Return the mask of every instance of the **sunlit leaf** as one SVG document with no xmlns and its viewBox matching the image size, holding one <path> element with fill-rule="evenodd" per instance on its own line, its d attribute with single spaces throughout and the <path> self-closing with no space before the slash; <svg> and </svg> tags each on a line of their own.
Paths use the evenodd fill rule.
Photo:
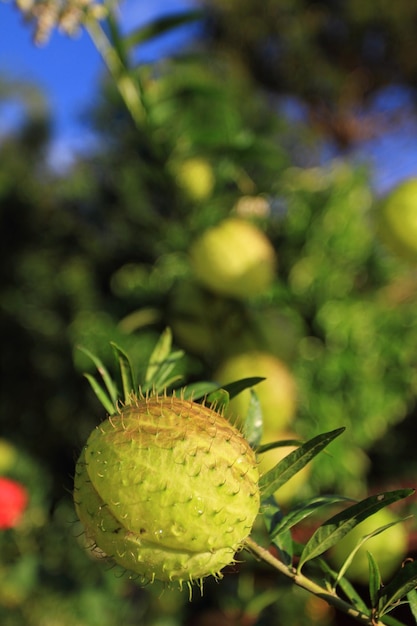
<svg viewBox="0 0 417 626">
<path fill-rule="evenodd" d="M 413 489 L 404 489 L 383 493 L 371 496 L 333 516 L 318 528 L 307 543 L 301 556 L 299 566 L 300 570 L 304 563 L 320 555 L 340 541 L 346 534 L 362 521 L 383 508 L 399 500 L 409 496 L 413 493 Z"/>
<path fill-rule="evenodd" d="M 98 398 L 109 413 L 114 413 L 118 401 L 119 395 L 117 387 L 105 366 L 99 358 L 86 348 L 82 346 L 78 346 L 78 349 L 84 353 L 94 364 L 104 383 L 107 393 L 102 389 L 91 375 L 85 374 Z M 113 408 L 109 411 L 110 406 Z"/>
<path fill-rule="evenodd" d="M 260 487 L 263 498 L 266 498 L 274 493 L 294 475 L 299 471 L 331 442 L 344 431 L 344 427 L 336 430 L 326 433 L 317 436 L 290 453 L 273 468 L 260 477 Z"/>
<path fill-rule="evenodd" d="M 135 383 L 134 378 L 133 371 L 128 355 L 118 346 L 115 343 L 111 342 L 111 345 L 115 354 L 119 366 L 122 384 L 123 395 L 124 401 L 127 404 L 131 402 L 130 398 L 132 393 L 135 389 Z"/>
<path fill-rule="evenodd" d="M 109 415 L 113 415 L 116 411 L 116 405 L 112 403 L 111 399 L 109 396 L 92 375 L 85 373 L 84 376 L 89 382 L 95 394 Z"/>
<path fill-rule="evenodd" d="M 145 375 L 145 383 L 149 383 L 154 380 L 161 366 L 169 357 L 172 347 L 172 332 L 170 328 L 166 328 L 158 340 L 150 357 L 147 369 Z"/>
</svg>

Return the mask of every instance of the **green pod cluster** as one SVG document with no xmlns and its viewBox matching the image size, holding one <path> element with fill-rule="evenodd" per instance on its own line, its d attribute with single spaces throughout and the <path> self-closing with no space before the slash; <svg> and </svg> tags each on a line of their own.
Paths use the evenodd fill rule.
<svg viewBox="0 0 417 626">
<path fill-rule="evenodd" d="M 219 413 L 204 405 L 182 398 L 152 395 L 148 397 L 133 397 L 131 402 L 101 424 L 91 433 L 76 465 L 74 499 L 77 513 L 93 543 L 120 565 L 136 573 L 144 580 L 192 582 L 210 575 L 219 575 L 222 568 L 232 562 L 235 554 L 249 534 L 259 509 L 260 499 L 258 484 L 259 474 L 255 455 L 242 434 Z"/>
</svg>

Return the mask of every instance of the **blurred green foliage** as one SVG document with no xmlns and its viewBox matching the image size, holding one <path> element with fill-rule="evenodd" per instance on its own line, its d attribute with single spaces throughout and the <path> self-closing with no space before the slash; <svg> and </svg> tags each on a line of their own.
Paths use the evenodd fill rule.
<svg viewBox="0 0 417 626">
<path fill-rule="evenodd" d="M 214 49 L 221 48 L 239 60 L 248 68 L 258 84 L 272 93 L 295 97 L 306 107 L 308 122 L 343 150 L 379 131 L 381 116 L 372 116 L 372 99 L 383 89 L 391 85 L 411 86 L 410 93 L 413 99 L 417 77 L 416 55 L 411 52 L 415 48 L 414 28 L 417 12 L 414 0 L 400 0 L 395 4 L 382 0 L 367 3 L 360 0 L 265 0 L 261 5 L 255 0 L 201 0 L 211 15 L 209 37 Z M 356 115 L 359 109 L 363 116 Z"/>
<path fill-rule="evenodd" d="M 89 115 L 102 139 L 99 152 L 80 159 L 63 175 L 51 173 L 45 162 L 48 121 L 28 118 L 20 131 L 4 140 L 0 148 L 1 270 L 0 304 L 2 313 L 2 434 L 17 452 L 18 460 L 2 468 L 2 473 L 22 481 L 31 493 L 30 505 L 21 526 L 0 534 L 0 622 L 6 626 L 170 625 L 219 623 L 332 624 L 332 612 L 271 579 L 262 566 L 251 560 L 219 585 L 207 582 L 204 597 L 187 606 L 188 592 L 164 592 L 158 586 L 144 590 L 89 556 L 70 499 L 75 458 L 90 431 L 103 417 L 81 373 L 92 366 L 76 346 L 81 344 L 99 355 L 110 368 L 113 364 L 110 340 L 129 351 L 139 376 L 163 327 L 172 326 L 176 345 L 188 351 L 183 372 L 187 380 L 210 379 L 226 356 L 258 348 L 282 358 L 293 374 L 298 388 L 298 410 L 292 426 L 300 438 L 347 425 L 347 433 L 312 468 L 310 492 L 333 489 L 358 497 L 382 480 L 403 481 L 417 472 L 408 423 L 414 416 L 417 356 L 416 285 L 413 269 L 391 255 L 376 238 L 373 222 L 374 203 L 366 173 L 340 161 L 328 167 L 303 170 L 294 166 L 294 152 L 314 149 L 302 132 L 278 118 L 268 98 L 253 84 L 244 65 L 222 54 L 204 50 L 136 69 L 143 87 L 146 117 L 140 127 L 134 125 L 113 83 L 104 81 L 100 103 Z M 278 254 L 278 272 L 272 288 L 255 300 L 239 301 L 210 293 L 195 280 L 187 253 L 196 236 L 233 212 L 250 219 L 269 236 Z M 210 183 L 201 194 L 192 175 L 187 186 L 183 165 L 199 159 L 209 171 Z M 377 473 L 369 461 L 380 449 L 386 453 Z"/>
</svg>

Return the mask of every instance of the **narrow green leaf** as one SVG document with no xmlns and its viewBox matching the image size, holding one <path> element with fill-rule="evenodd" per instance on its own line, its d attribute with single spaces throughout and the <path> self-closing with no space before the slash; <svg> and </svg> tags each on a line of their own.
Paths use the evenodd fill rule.
<svg viewBox="0 0 417 626">
<path fill-rule="evenodd" d="M 252 448 L 256 448 L 259 444 L 263 433 L 263 420 L 261 406 L 258 396 L 254 390 L 250 388 L 250 401 L 243 426 L 243 432 L 245 436 Z"/>
<path fill-rule="evenodd" d="M 220 389 L 220 385 L 209 381 L 199 381 L 201 382 L 191 383 L 185 387 L 181 390 L 182 396 L 184 399 L 196 401 L 199 400 Z"/>
<path fill-rule="evenodd" d="M 117 387 L 106 368 L 100 359 L 96 356 L 90 351 L 86 348 L 82 346 L 78 346 L 78 349 L 84 353 L 94 364 L 104 383 L 106 389 L 111 400 L 112 406 L 115 408 L 117 405 L 119 395 Z M 102 404 L 103 392 L 98 397 Z M 92 387 L 97 395 L 96 387 Z M 105 406 L 106 410 L 109 409 Z"/>
<path fill-rule="evenodd" d="M 368 551 L 367 553 L 369 569 L 369 591 L 371 603 L 371 607 L 377 607 L 378 601 L 378 594 L 381 587 L 382 580 L 381 575 L 378 564 L 375 559 L 371 552 Z"/>
<path fill-rule="evenodd" d="M 413 616 L 416 623 L 417 625 L 417 590 L 413 589 L 407 593 L 407 598 L 410 608 L 410 610 Z"/>
<path fill-rule="evenodd" d="M 165 391 L 164 390 L 182 379 L 182 375 L 173 373 L 179 362 L 184 356 L 184 351 L 177 351 L 175 352 L 171 352 L 167 359 L 161 363 L 159 368 L 154 377 L 150 382 L 152 387 L 157 392 Z"/>
<path fill-rule="evenodd" d="M 155 37 L 163 34 L 170 30 L 197 20 L 203 17 L 202 11 L 196 10 L 193 10 L 172 16 L 162 17 L 153 21 L 149 24 L 129 34 L 125 39 L 125 44 L 131 48 L 141 44 Z"/>
<path fill-rule="evenodd" d="M 277 547 L 279 551 L 280 559 L 287 565 L 291 565 L 293 557 L 293 542 L 291 534 L 288 530 L 282 531 L 279 535 L 275 533 L 275 528 L 281 523 L 283 516 L 281 509 L 273 497 L 269 497 L 262 505 L 262 511 L 263 519 L 272 543 Z"/>
<path fill-rule="evenodd" d="M 378 603 L 379 615 L 382 616 L 389 611 L 392 606 L 407 596 L 407 594 L 417 587 L 417 561 L 413 561 L 405 564 L 397 573 L 386 586 L 382 587 L 379 593 L 379 601 Z"/>
<path fill-rule="evenodd" d="M 304 563 L 320 555 L 333 546 L 343 537 L 359 523 L 379 510 L 391 504 L 412 494 L 413 489 L 403 489 L 390 492 L 383 493 L 371 496 L 333 516 L 317 529 L 307 543 L 300 558 L 299 567 L 300 571 Z"/>
<path fill-rule="evenodd" d="M 111 398 L 99 384 L 95 378 L 91 375 L 85 372 L 84 376 L 89 382 L 94 392 L 101 403 L 109 415 L 113 415 L 116 411 L 116 406 L 112 402 Z"/>
<path fill-rule="evenodd" d="M 133 372 L 131 364 L 128 355 L 118 346 L 115 343 L 111 342 L 111 345 L 115 354 L 119 366 L 122 383 L 123 396 L 125 404 L 129 404 L 131 401 L 131 395 L 135 390 L 135 385 Z"/>
<path fill-rule="evenodd" d="M 172 344 L 172 332 L 170 328 L 166 328 L 159 338 L 151 354 L 145 376 L 145 383 L 149 383 L 154 380 L 161 366 L 168 358 L 171 352 Z"/>
<path fill-rule="evenodd" d="M 330 443 L 346 429 L 340 427 L 339 429 L 326 433 L 320 435 L 308 441 L 292 452 L 290 453 L 273 468 L 261 476 L 259 484 L 262 496 L 265 498 L 273 494 L 294 475 L 300 470 Z"/>
<path fill-rule="evenodd" d="M 262 377 L 250 377 L 248 378 L 244 378 L 222 386 L 222 388 L 226 390 L 229 394 L 230 398 L 231 399 L 246 389 L 251 388 L 266 379 Z"/>
<path fill-rule="evenodd" d="M 302 503 L 298 506 L 287 513 L 275 527 L 272 538 L 279 534 L 288 530 L 314 513 L 316 513 L 320 508 L 344 501 L 351 501 L 351 499 L 341 496 L 333 495 L 335 496 L 319 496 Z"/>
</svg>

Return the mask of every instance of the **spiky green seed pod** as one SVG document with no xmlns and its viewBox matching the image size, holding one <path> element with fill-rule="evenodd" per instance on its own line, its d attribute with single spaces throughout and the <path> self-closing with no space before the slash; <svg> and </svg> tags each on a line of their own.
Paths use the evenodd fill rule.
<svg viewBox="0 0 417 626">
<path fill-rule="evenodd" d="M 235 554 L 249 534 L 259 509 L 258 467 L 255 455 L 242 434 L 219 413 L 203 405 L 181 398 L 154 395 L 147 397 L 132 397 L 131 404 L 123 406 L 117 414 L 110 417 L 92 432 L 81 454 L 76 467 L 74 500 L 77 512 L 87 534 L 97 546 L 120 565 L 138 574 L 145 580 L 192 582 L 210 575 L 219 575 L 222 568 L 232 562 Z"/>
</svg>

